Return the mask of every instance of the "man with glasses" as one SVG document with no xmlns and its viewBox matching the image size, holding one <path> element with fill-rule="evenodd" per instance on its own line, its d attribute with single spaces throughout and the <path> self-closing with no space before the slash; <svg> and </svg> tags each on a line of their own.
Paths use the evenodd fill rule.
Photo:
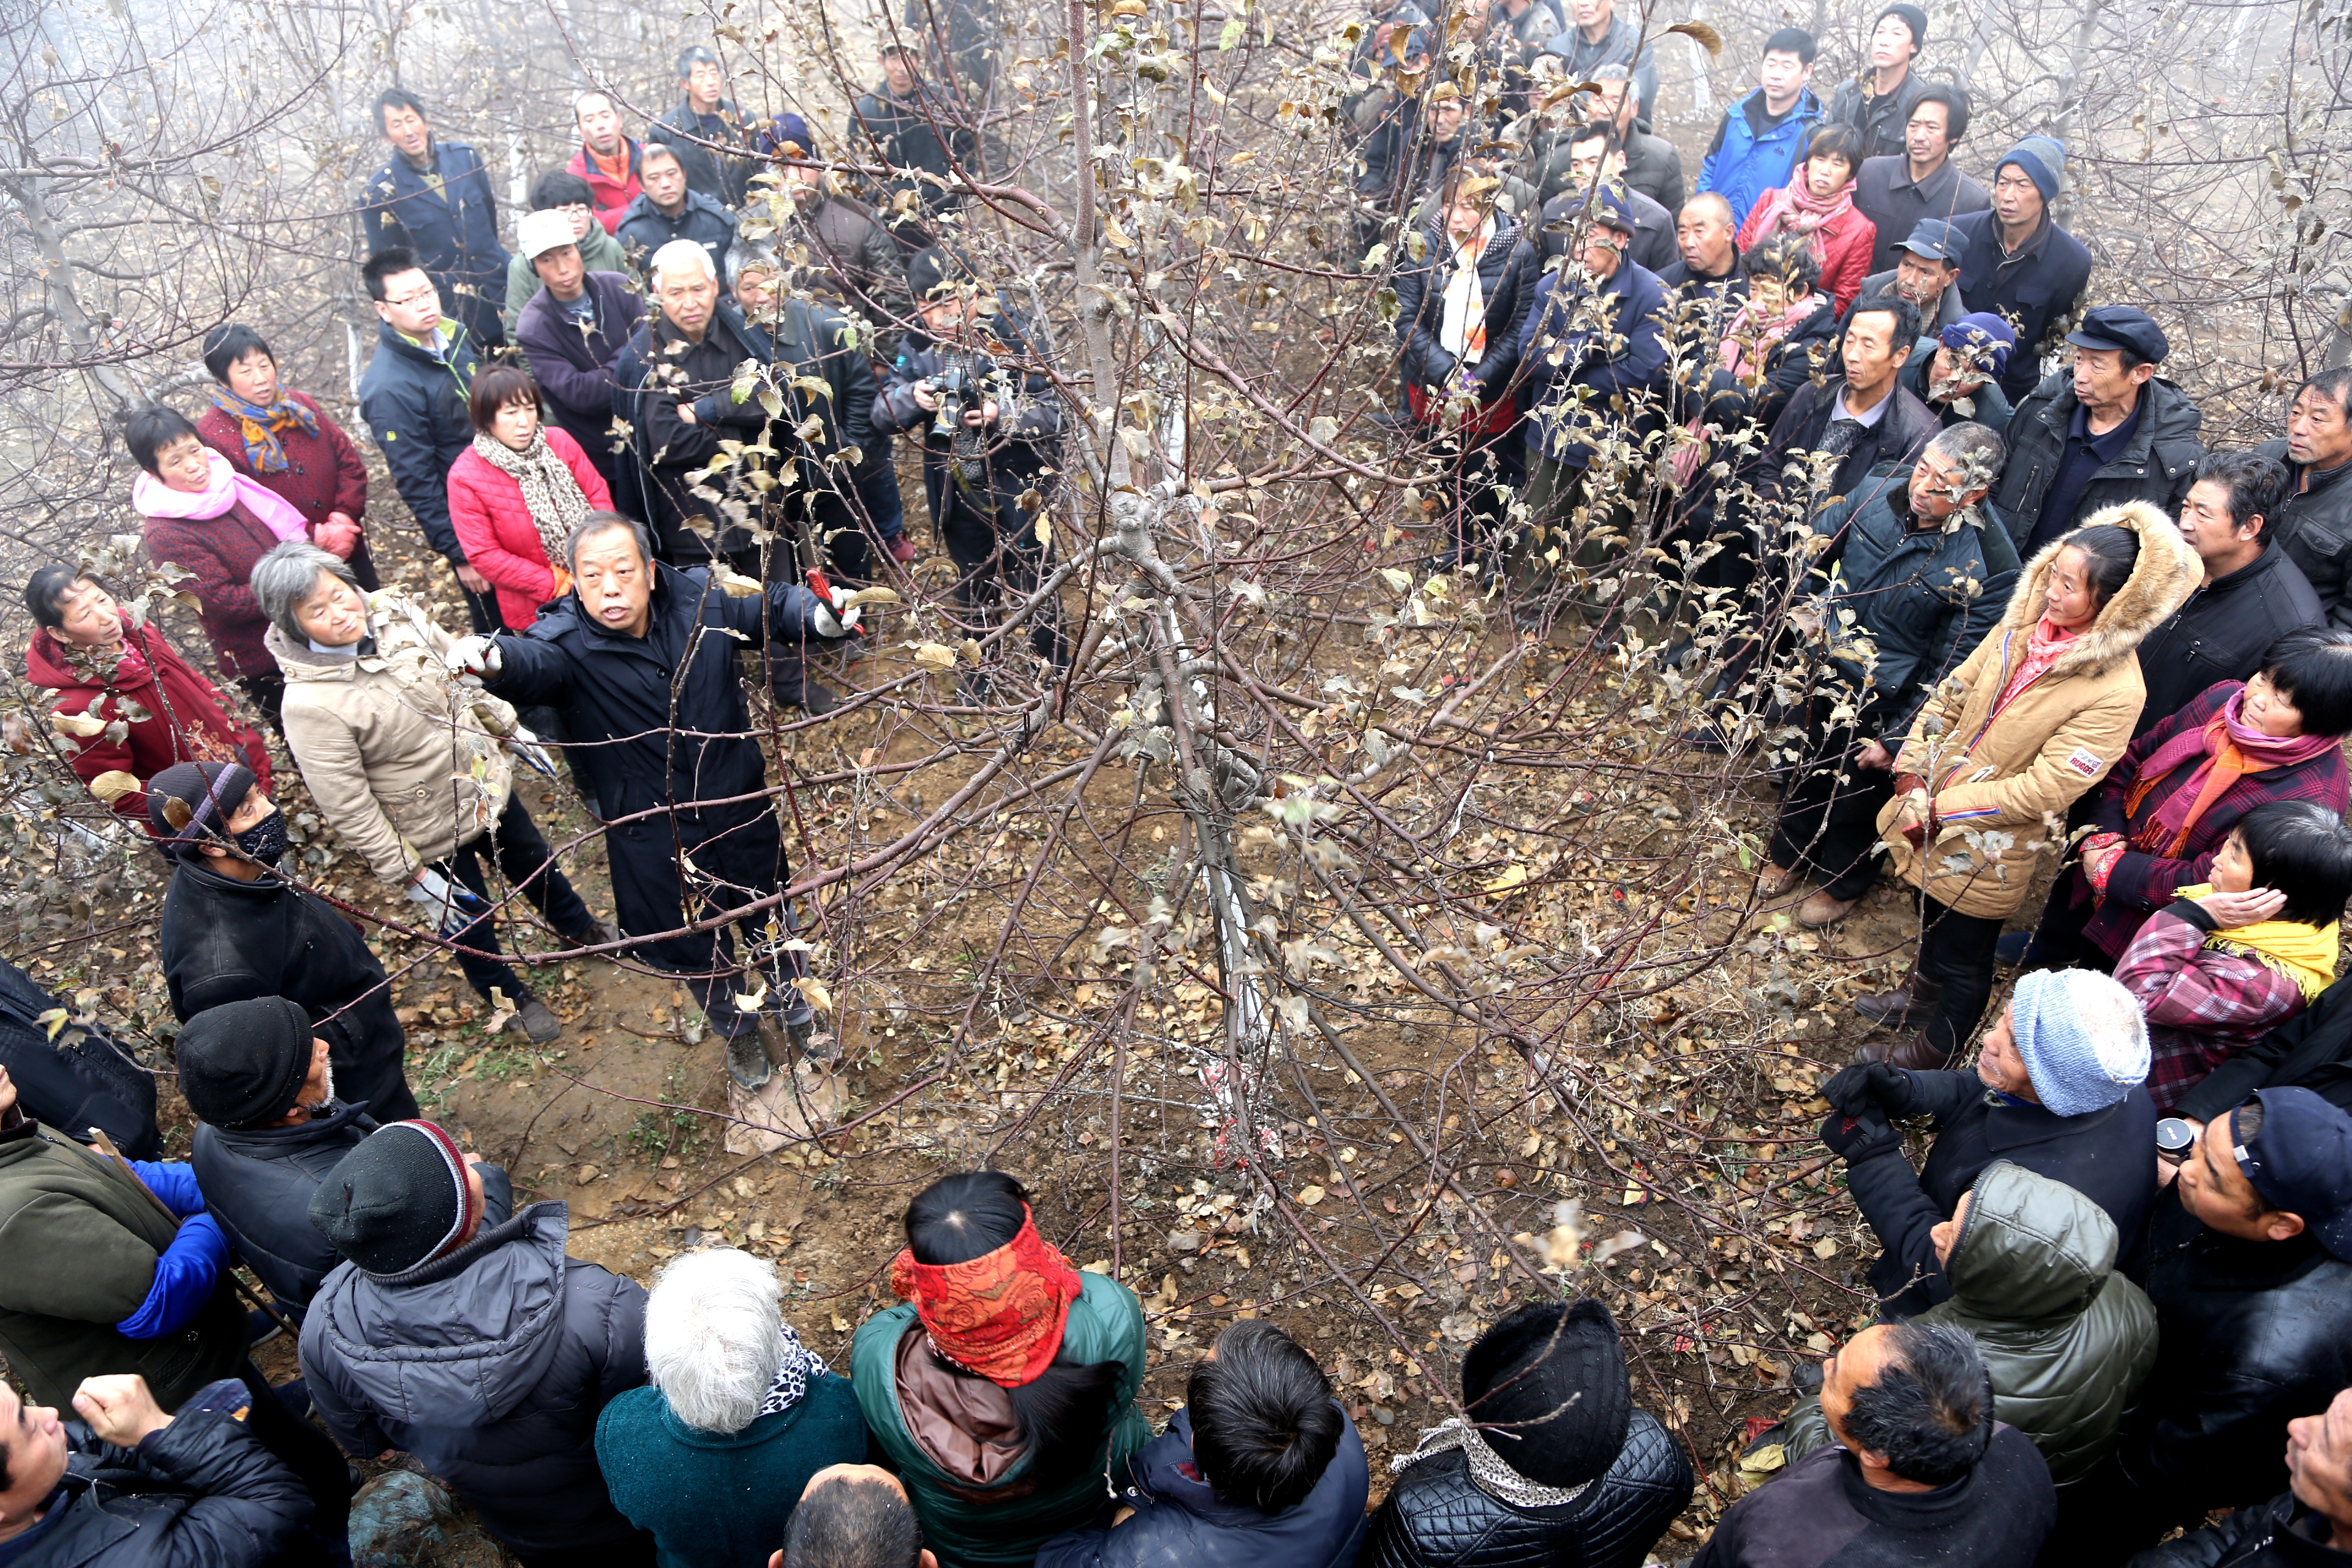
<svg viewBox="0 0 2352 1568">
<path fill-rule="evenodd" d="M 492 585 L 468 563 L 449 517 L 446 485 L 449 466 L 471 445 L 474 432 L 467 404 L 479 359 L 476 344 L 461 322 L 443 319 L 441 293 L 411 250 L 396 247 L 373 255 L 362 267 L 362 279 L 380 320 L 377 349 L 361 382 L 362 414 L 385 460 L 396 489 L 421 528 L 429 545 L 447 562 L 458 581 L 476 630 L 502 629 Z"/>
</svg>

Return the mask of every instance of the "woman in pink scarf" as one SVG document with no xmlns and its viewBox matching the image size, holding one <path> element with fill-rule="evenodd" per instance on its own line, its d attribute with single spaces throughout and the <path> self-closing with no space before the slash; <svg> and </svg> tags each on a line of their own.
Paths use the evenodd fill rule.
<svg viewBox="0 0 2352 1568">
<path fill-rule="evenodd" d="M 134 483 L 132 503 L 144 518 L 144 543 L 152 561 L 175 564 L 191 574 L 182 584 L 199 600 L 200 618 L 224 675 L 236 680 L 276 729 L 285 683 L 262 641 L 269 624 L 248 584 L 255 563 L 281 542 L 309 538 L 305 519 L 292 505 L 258 483 L 236 472 L 224 458 L 205 445 L 193 424 L 173 409 L 152 405 L 131 415 L 125 440 L 143 472 Z"/>
<path fill-rule="evenodd" d="M 1822 287 L 1830 292 L 1841 315 L 1852 305 L 1868 271 L 1876 237 L 1875 225 L 1853 206 L 1854 178 L 1861 158 L 1859 135 L 1847 126 L 1829 124 L 1815 135 L 1786 186 L 1767 191 L 1758 201 L 1738 231 L 1736 243 L 1744 253 L 1769 233 L 1788 232 L 1807 237 L 1820 260 Z"/>
</svg>

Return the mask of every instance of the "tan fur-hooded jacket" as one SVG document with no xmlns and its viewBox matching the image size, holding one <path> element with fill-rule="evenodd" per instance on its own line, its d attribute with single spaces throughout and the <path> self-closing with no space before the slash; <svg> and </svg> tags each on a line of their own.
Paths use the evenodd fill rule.
<svg viewBox="0 0 2352 1568">
<path fill-rule="evenodd" d="M 452 638 L 410 601 L 390 589 L 366 595 L 374 652 L 355 658 L 320 655 L 270 626 L 265 641 L 288 682 L 281 712 L 285 739 L 317 804 L 345 843 L 363 856 L 378 878 L 403 883 L 422 865 L 442 860 L 485 832 L 505 808 L 511 787 L 512 757 L 499 738 L 513 731 L 517 718 L 509 704 L 453 680 L 443 661 Z"/>
<path fill-rule="evenodd" d="M 2082 526 L 2113 525 L 2138 533 L 2142 547 L 2129 577 L 2083 635 L 1995 718 L 1992 711 L 2043 610 L 2052 565 L 2065 540 L 2047 545 L 2027 564 L 2000 622 L 1923 706 L 1894 769 L 1921 776 L 1934 794 L 1938 837 L 1923 850 L 1913 847 L 1901 830 L 1921 819 L 1918 795 L 1898 795 L 1877 818 L 1893 872 L 1950 908 L 1971 916 L 2005 919 L 2022 904 L 2040 853 L 2063 843 L 2063 813 L 2099 781 L 2128 746 L 2146 693 L 2135 653 L 2139 643 L 2182 604 L 2203 573 L 2200 561 L 2163 512 L 2146 502 L 2132 502 L 2095 512 Z"/>
</svg>

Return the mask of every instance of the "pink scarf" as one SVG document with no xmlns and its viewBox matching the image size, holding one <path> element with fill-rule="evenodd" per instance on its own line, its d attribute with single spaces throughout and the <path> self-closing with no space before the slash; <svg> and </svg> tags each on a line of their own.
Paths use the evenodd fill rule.
<svg viewBox="0 0 2352 1568">
<path fill-rule="evenodd" d="M 237 473 L 218 452 L 209 452 L 209 484 L 203 491 L 190 492 L 174 489 L 152 474 L 141 472 L 134 484 L 132 503 L 142 516 L 197 521 L 217 520 L 241 501 L 280 542 L 308 539 L 307 524 L 301 513 L 283 499 L 253 479 Z"/>
<path fill-rule="evenodd" d="M 2080 633 L 2058 627 L 2045 617 L 2037 622 L 2029 637 L 2025 658 L 2011 676 L 1991 712 L 1994 718 L 2044 673 L 2048 671 Z"/>
<path fill-rule="evenodd" d="M 1825 200 L 1812 196 L 1807 184 L 1807 163 L 1800 162 L 1789 184 L 1769 193 L 1771 205 L 1767 210 L 1763 225 L 1756 232 L 1752 244 L 1779 229 L 1813 238 L 1813 249 L 1818 256 L 1822 247 L 1816 232 L 1853 210 L 1853 180 L 1847 181 L 1833 196 Z"/>
<path fill-rule="evenodd" d="M 2184 765 L 2193 763 L 2196 769 L 2161 803 L 2141 832 L 2153 841 L 2183 845 L 2198 816 L 2240 775 L 2297 765 L 2340 745 L 2340 738 L 2313 735 L 2281 738 L 2267 736 L 2242 721 L 2243 686 L 2238 688 L 2211 722 L 2175 735 L 2142 763 L 2134 779 L 2128 805 L 2136 809 L 2154 785 Z M 2233 774 L 2226 783 L 2211 777 L 2226 749 L 2235 751 Z"/>
</svg>

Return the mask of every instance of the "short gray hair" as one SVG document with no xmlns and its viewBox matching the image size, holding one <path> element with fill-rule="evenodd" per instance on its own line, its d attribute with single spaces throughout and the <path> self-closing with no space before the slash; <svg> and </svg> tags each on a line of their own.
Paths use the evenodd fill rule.
<svg viewBox="0 0 2352 1568">
<path fill-rule="evenodd" d="M 1964 421 L 1946 427 L 1929 440 L 1927 446 L 1953 462 L 1962 472 L 1989 484 L 1999 479 L 2008 452 L 2002 437 L 1989 427 L 1974 421 Z"/>
<path fill-rule="evenodd" d="M 718 272 L 708 249 L 698 241 L 678 237 L 667 242 L 653 253 L 647 267 L 647 279 L 649 285 L 658 289 L 661 276 L 667 269 L 695 270 L 716 283 L 718 279 Z"/>
<path fill-rule="evenodd" d="M 257 562 L 248 583 L 262 612 L 280 632 L 298 646 L 307 646 L 310 638 L 296 620 L 296 608 L 316 592 L 320 573 L 333 575 L 358 592 L 362 591 L 349 563 L 305 540 L 280 542 Z"/>
<path fill-rule="evenodd" d="M 697 1430 L 723 1434 L 738 1432 L 753 1421 L 782 1365 L 785 1352 L 780 1311 L 781 1288 L 774 1267 L 738 1249 L 715 1248 L 682 1255 L 666 1268 L 654 1284 L 645 1310 L 645 1352 L 650 1378 L 678 1419 Z"/>
<path fill-rule="evenodd" d="M 649 531 L 643 523 L 616 512 L 592 510 L 572 532 L 565 543 L 566 567 L 577 577 L 579 552 L 586 542 L 615 528 L 623 528 L 629 531 L 645 563 L 649 566 L 654 563 L 655 555 Z"/>
<path fill-rule="evenodd" d="M 738 287 L 741 275 L 747 271 L 760 270 L 779 276 L 784 271 L 784 262 L 773 245 L 759 241 L 740 240 L 730 246 L 726 264 L 726 282 L 730 293 Z"/>
</svg>

